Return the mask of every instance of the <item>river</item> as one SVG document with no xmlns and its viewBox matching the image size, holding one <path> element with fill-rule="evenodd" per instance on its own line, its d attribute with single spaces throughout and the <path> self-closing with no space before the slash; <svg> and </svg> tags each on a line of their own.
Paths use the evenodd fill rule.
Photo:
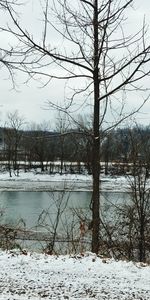
<svg viewBox="0 0 150 300">
<path fill-rule="evenodd" d="M 37 223 L 38 218 L 43 210 L 48 210 L 53 219 L 54 219 L 58 212 L 58 208 L 61 208 L 64 212 L 66 214 L 70 217 L 73 210 L 79 210 L 90 211 L 91 196 L 91 192 L 87 191 L 57 192 L 33 192 L 11 191 L 0 192 L 0 207 L 2 214 L 1 218 L 1 222 L 9 224 L 13 224 L 17 223 L 19 219 L 23 219 L 27 227 L 27 228 L 34 227 Z M 101 206 L 104 211 L 108 211 L 112 206 L 117 205 L 123 203 L 129 199 L 129 193 L 114 192 L 101 192 Z"/>
<path fill-rule="evenodd" d="M 79 236 L 80 221 L 82 220 L 87 224 L 91 219 L 91 212 L 90 208 L 91 202 L 91 191 L 79 191 L 63 192 L 59 191 L 51 192 L 34 192 L 12 191 L 0 191 L 1 225 L 7 225 L 7 227 L 12 227 L 12 225 L 19 228 L 31 231 L 29 232 L 43 233 L 49 236 L 53 236 L 56 228 L 57 235 L 62 237 L 66 236 L 70 237 L 73 232 L 73 236 Z M 129 193 L 114 192 L 101 192 L 101 218 L 109 220 L 115 219 L 115 206 L 121 205 L 129 200 Z M 36 239 L 31 237 L 32 243 L 26 241 L 25 247 L 34 250 L 39 249 L 39 243 L 38 246 L 32 241 Z M 18 241 L 23 246 L 22 242 Z M 25 237 L 24 240 L 28 240 Z"/>
</svg>

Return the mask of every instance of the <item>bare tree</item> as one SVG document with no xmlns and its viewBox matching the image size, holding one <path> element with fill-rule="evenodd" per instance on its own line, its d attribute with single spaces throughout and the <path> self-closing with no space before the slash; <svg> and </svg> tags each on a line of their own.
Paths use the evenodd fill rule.
<svg viewBox="0 0 150 300">
<path fill-rule="evenodd" d="M 25 125 L 24 118 L 21 116 L 19 116 L 18 111 L 16 111 L 12 113 L 8 113 L 7 119 L 8 119 L 6 123 L 6 127 L 4 131 L 5 140 L 6 154 L 7 154 L 8 166 L 10 177 L 11 175 L 11 163 L 14 171 L 17 171 L 17 177 L 19 174 L 19 150 L 21 150 L 21 141 L 23 134 L 22 127 L 24 123 Z"/>
<path fill-rule="evenodd" d="M 28 146 L 29 151 L 32 155 L 33 161 L 37 161 L 40 163 L 41 171 L 42 173 L 45 169 L 44 163 L 46 163 L 48 156 L 48 149 L 49 139 L 48 141 L 49 124 L 46 122 L 44 122 L 40 124 L 32 124 L 31 127 L 32 128 L 31 130 L 32 134 L 30 136 L 30 142 Z"/>
<path fill-rule="evenodd" d="M 42 36 L 38 38 L 34 36 L 34 32 L 29 32 L 28 28 L 28 24 L 24 25 L 18 15 L 14 10 L 14 5 L 4 0 L 11 25 L 1 26 L 1 32 L 5 32 L 12 36 L 17 43 L 3 50 L 4 55 L 4 62 L 9 67 L 15 68 L 29 74 L 29 79 L 41 77 L 45 77 L 43 85 L 46 85 L 53 79 L 67 80 L 71 87 L 68 95 L 69 99 L 66 97 L 64 106 L 50 103 L 53 107 L 62 110 L 72 117 L 71 113 L 74 109 L 73 103 L 76 102 L 79 108 L 85 108 L 85 104 L 87 105 L 92 103 L 93 109 L 92 153 L 93 153 L 92 165 L 93 185 L 92 208 L 93 214 L 92 251 L 97 253 L 99 249 L 99 232 L 100 218 L 99 209 L 100 203 L 99 188 L 100 166 L 100 134 L 102 125 L 107 121 L 107 112 L 111 110 L 114 116 L 114 124 L 109 125 L 108 128 L 118 124 L 128 116 L 134 114 L 135 110 L 126 115 L 123 112 L 124 102 L 129 91 L 134 92 L 138 91 L 145 92 L 145 88 L 142 84 L 143 78 L 149 75 L 149 69 L 146 65 L 149 61 L 150 57 L 149 55 L 150 47 L 146 38 L 147 28 L 144 21 L 140 31 L 127 35 L 125 13 L 133 4 L 134 0 L 77 0 L 73 2 L 66 0 L 56 0 L 54 1 L 45 0 L 37 2 L 41 4 L 43 16 Z M 52 35 L 55 31 L 56 38 L 52 42 Z M 146 96 L 141 105 L 146 101 Z M 122 105 L 118 108 L 120 101 Z"/>
<path fill-rule="evenodd" d="M 59 138 L 58 136 L 59 142 L 58 144 L 60 156 L 61 168 L 60 166 L 61 170 L 60 168 L 61 176 L 63 172 L 64 158 L 64 153 L 65 139 L 68 126 L 67 121 L 67 115 L 59 111 L 58 114 L 57 120 L 56 123 L 56 130 L 59 134 Z"/>
<path fill-rule="evenodd" d="M 65 212 L 67 207 L 70 196 L 70 193 L 66 193 L 64 188 L 64 190 L 55 198 L 53 191 L 48 193 L 52 203 L 48 209 L 43 209 L 41 213 L 38 218 L 37 227 L 38 228 L 43 228 L 47 231 L 48 235 L 48 239 L 47 248 L 49 254 L 57 253 L 56 252 L 56 242 L 59 241 L 59 236 L 61 232 L 61 239 L 63 239 L 65 234 L 66 235 L 68 240 L 70 234 L 72 233 L 71 230 L 73 228 L 69 227 L 71 223 L 65 216 Z M 68 226 L 70 230 L 68 233 Z M 62 230 L 59 229 L 61 228 Z"/>
<path fill-rule="evenodd" d="M 149 174 L 150 170 L 149 151 L 149 144 L 145 140 L 142 130 L 138 127 L 136 127 L 136 132 L 130 130 L 130 134 L 132 155 L 132 161 L 133 165 L 132 170 L 132 174 L 133 176 L 129 178 L 129 182 L 131 187 L 132 197 L 132 209 L 134 213 L 134 229 L 135 233 L 134 239 L 136 239 L 138 251 L 138 257 L 139 261 L 145 261 L 146 257 L 146 249 L 149 248 L 145 245 L 148 244 L 149 227 L 150 217 L 149 219 L 150 207 L 150 190 L 148 182 Z M 143 147 L 145 141 L 147 144 L 145 148 Z"/>
</svg>

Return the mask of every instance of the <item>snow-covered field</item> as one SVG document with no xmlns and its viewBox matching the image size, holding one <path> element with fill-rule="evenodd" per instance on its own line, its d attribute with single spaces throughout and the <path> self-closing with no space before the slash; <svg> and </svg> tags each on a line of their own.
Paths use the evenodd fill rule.
<svg viewBox="0 0 150 300">
<path fill-rule="evenodd" d="M 113 260 L 100 258 L 93 254 L 89 253 L 85 253 L 84 256 L 80 255 L 74 256 L 48 256 L 43 254 L 31 253 L 25 255 L 15 252 L 4 252 L 0 251 L 0 300 L 19 300 L 62 299 L 76 300 L 80 299 L 85 300 L 89 299 L 110 300 L 136 300 L 150 300 L 150 266 L 141 265 L 140 263 L 134 264 L 131 262 L 126 262 L 122 261 L 116 262 Z"/>
<path fill-rule="evenodd" d="M 91 175 L 69 174 L 62 174 L 64 175 L 57 174 L 53 175 L 38 173 L 32 171 L 26 172 L 21 171 L 17 177 L 13 172 L 10 179 L 8 172 L 4 172 L 0 173 L 0 191 L 6 191 L 4 190 L 14 191 L 18 190 L 23 191 L 47 191 L 53 189 L 60 190 L 65 188 L 77 190 L 92 190 L 92 179 Z M 126 192 L 128 188 L 128 181 L 125 177 L 121 176 L 115 177 L 101 175 L 101 189 L 109 191 L 109 190 Z"/>
</svg>

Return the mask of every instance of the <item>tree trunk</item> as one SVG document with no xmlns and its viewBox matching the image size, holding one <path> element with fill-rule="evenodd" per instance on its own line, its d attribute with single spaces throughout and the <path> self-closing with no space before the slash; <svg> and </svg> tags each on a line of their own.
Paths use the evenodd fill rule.
<svg viewBox="0 0 150 300">
<path fill-rule="evenodd" d="M 99 195 L 99 186 L 100 164 L 100 151 L 99 120 L 100 109 L 99 98 L 99 72 L 98 65 L 99 61 L 98 50 L 98 5 L 97 0 L 95 0 L 94 3 L 94 15 L 93 19 L 94 33 L 94 70 L 93 74 L 94 88 L 94 112 L 93 129 L 94 133 L 93 144 L 93 160 L 92 164 L 93 164 L 92 168 L 93 182 L 92 206 L 92 221 L 93 225 L 92 240 L 92 252 L 97 253 L 98 253 L 99 249 L 99 230 L 100 216 L 99 207 L 100 205 L 99 200 L 100 202 Z"/>
<path fill-rule="evenodd" d="M 140 222 L 141 222 L 140 227 L 140 231 L 139 246 L 139 261 L 141 262 L 145 262 L 145 241 L 144 226 L 144 219 L 141 215 L 141 219 Z"/>
</svg>

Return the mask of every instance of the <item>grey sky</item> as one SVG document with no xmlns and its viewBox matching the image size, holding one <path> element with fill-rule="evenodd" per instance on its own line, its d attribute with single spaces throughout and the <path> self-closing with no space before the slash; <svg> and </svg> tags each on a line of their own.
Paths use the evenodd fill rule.
<svg viewBox="0 0 150 300">
<path fill-rule="evenodd" d="M 56 115 L 52 112 L 44 109 L 48 100 L 53 101 L 59 101 L 63 100 L 64 96 L 64 87 L 61 81 L 53 83 L 43 88 L 40 88 L 38 82 L 33 82 L 33 81 L 28 84 L 24 84 L 25 78 L 22 74 L 17 74 L 18 91 L 12 89 L 11 83 L 8 79 L 8 75 L 4 68 L 0 72 L 0 88 L 1 92 L 0 101 L 0 115 L 1 125 L 3 125 L 6 119 L 6 114 L 11 111 L 18 110 L 20 114 L 24 116 L 28 122 L 32 122 L 31 121 L 39 123 L 43 122 L 45 120 L 51 123 L 51 125 L 54 123 Z M 130 20 L 131 24 L 129 24 L 129 28 L 137 30 L 142 24 L 142 18 L 145 14 L 147 23 L 149 23 L 150 17 L 150 7 L 149 0 L 135 0 L 135 9 L 130 11 L 129 10 Z M 41 21 L 39 18 L 36 25 L 29 21 L 33 15 L 36 15 L 38 8 L 37 4 L 38 0 L 33 0 L 35 1 L 30 1 L 31 5 L 30 7 L 30 11 L 26 9 L 24 20 L 28 17 L 28 28 L 33 30 L 35 35 L 41 34 L 39 25 Z M 150 124 L 150 99 L 149 101 L 138 115 L 137 119 L 139 122 L 147 125 Z M 129 111 L 133 106 L 137 107 L 136 101 L 138 100 L 133 97 L 133 99 L 129 99 L 128 107 Z M 3 43 L 10 43 L 12 42 L 3 35 Z M 51 34 L 51 39 L 55 39 L 55 36 Z"/>
</svg>

